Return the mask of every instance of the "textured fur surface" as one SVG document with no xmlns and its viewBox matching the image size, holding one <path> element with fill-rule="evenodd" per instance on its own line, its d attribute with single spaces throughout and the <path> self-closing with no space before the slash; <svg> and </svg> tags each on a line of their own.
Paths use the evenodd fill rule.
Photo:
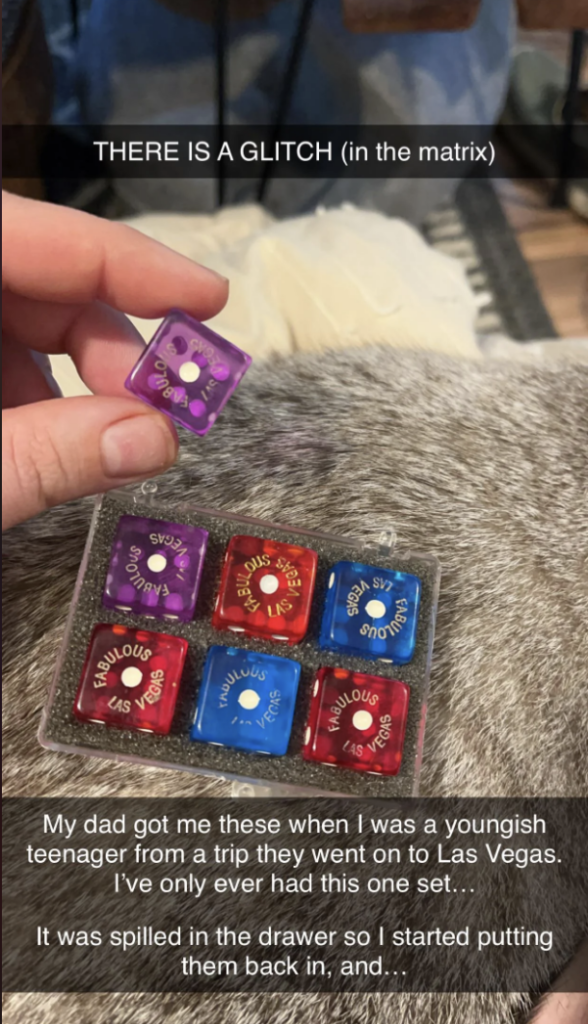
<svg viewBox="0 0 588 1024">
<path fill-rule="evenodd" d="M 421 792 L 428 795 L 588 795 L 588 371 L 586 367 L 537 368 L 490 361 L 477 364 L 376 348 L 257 364 L 206 442 L 184 436 L 180 464 L 165 477 L 166 496 L 360 538 L 392 523 L 403 545 L 438 554 L 443 571 Z M 82 502 L 48 513 L 4 537 L 4 599 L 5 793 L 12 795 L 227 795 L 226 784 L 175 773 L 55 754 L 39 749 L 35 736 L 86 535 L 92 503 Z M 519 1018 L 527 1000 L 518 996 L 279 997 L 30 996 L 6 997 L 7 1021 L 119 1024 L 186 1024 L 196 1015 L 213 1024 L 225 1019 L 240 1024 L 343 1021 L 358 1024 L 373 1020 L 420 1024 L 509 1024 Z"/>
</svg>

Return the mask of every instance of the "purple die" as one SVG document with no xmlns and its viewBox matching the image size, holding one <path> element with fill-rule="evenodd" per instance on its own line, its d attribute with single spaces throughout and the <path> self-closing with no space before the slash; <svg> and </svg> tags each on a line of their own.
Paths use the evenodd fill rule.
<svg viewBox="0 0 588 1024">
<path fill-rule="evenodd" d="M 203 324 L 180 311 L 173 311 L 163 322 L 125 382 L 127 389 L 143 400 L 195 434 L 205 435 L 212 426 L 251 363 L 251 357 Z"/>
<path fill-rule="evenodd" d="M 129 515 L 120 517 L 113 545 L 103 596 L 103 604 L 107 607 L 158 618 L 188 621 L 193 617 L 208 538 L 207 530 L 187 525 Z"/>
</svg>

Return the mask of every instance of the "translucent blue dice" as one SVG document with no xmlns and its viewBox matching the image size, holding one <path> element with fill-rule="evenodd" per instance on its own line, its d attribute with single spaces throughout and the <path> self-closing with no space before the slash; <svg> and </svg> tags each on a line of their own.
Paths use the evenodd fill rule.
<svg viewBox="0 0 588 1024">
<path fill-rule="evenodd" d="M 300 674 L 300 664 L 290 659 L 236 648 L 216 645 L 209 648 L 205 664 L 194 724 L 191 731 L 191 740 L 218 744 L 270 755 L 282 755 L 286 753 L 290 735 Z"/>
<path fill-rule="evenodd" d="M 330 574 L 319 642 L 323 648 L 368 659 L 387 661 L 397 664 L 404 664 L 410 661 L 414 654 L 421 590 L 421 581 L 414 575 L 343 560 L 335 565 Z"/>
</svg>

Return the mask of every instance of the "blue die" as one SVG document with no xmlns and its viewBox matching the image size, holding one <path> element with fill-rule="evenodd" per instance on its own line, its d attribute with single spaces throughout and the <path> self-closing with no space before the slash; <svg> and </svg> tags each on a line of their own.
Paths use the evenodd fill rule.
<svg viewBox="0 0 588 1024">
<path fill-rule="evenodd" d="M 209 648 L 204 668 L 195 720 L 191 732 L 191 740 L 219 744 L 271 755 L 285 755 L 288 746 L 301 667 L 298 662 L 283 657 L 216 645 Z"/>
<path fill-rule="evenodd" d="M 386 660 L 398 664 L 410 662 L 414 654 L 421 589 L 421 581 L 414 575 L 353 562 L 341 561 L 334 566 L 330 575 L 319 641 L 322 648 L 355 655 L 368 659 Z"/>
</svg>

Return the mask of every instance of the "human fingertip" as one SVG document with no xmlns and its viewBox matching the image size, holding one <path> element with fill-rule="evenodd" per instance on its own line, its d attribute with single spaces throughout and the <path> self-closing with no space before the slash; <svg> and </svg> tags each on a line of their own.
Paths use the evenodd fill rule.
<svg viewBox="0 0 588 1024">
<path fill-rule="evenodd" d="M 125 479 L 153 475 L 164 471 L 170 467 L 177 457 L 178 445 L 177 435 L 173 426 L 166 417 L 156 413 L 148 413 L 129 417 L 108 426 L 102 434 L 100 441 L 101 456 L 105 475 L 114 479 Z"/>
</svg>

